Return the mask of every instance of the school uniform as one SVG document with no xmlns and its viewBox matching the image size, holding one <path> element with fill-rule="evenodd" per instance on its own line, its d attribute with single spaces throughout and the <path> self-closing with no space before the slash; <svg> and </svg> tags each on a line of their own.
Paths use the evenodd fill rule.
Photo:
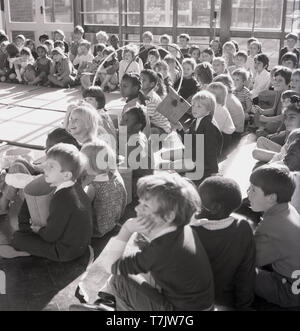
<svg viewBox="0 0 300 331">
<path fill-rule="evenodd" d="M 192 225 L 204 247 L 208 255 L 212 267 L 214 278 L 216 304 L 237 309 L 247 309 L 252 304 L 254 297 L 255 273 L 255 243 L 252 231 L 247 221 L 239 221 L 230 216 L 229 218 L 217 221 L 202 219 L 193 219 Z"/>
<path fill-rule="evenodd" d="M 222 135 L 216 123 L 212 119 L 210 115 L 199 119 L 195 119 L 192 124 L 188 133 L 192 135 L 192 158 L 194 162 L 196 162 L 197 156 L 196 135 L 204 135 L 204 175 L 202 180 L 210 176 L 219 172 L 218 161 L 222 151 L 223 141 Z M 197 182 L 196 185 L 200 183 Z"/>
<path fill-rule="evenodd" d="M 176 229 L 174 232 L 164 232 L 154 239 L 139 252 L 132 256 L 119 259 L 112 267 L 112 273 L 115 277 L 112 283 L 113 293 L 117 297 L 117 302 L 122 301 L 124 306 L 125 304 L 129 310 L 151 311 L 156 310 L 195 311 L 212 309 L 214 302 L 214 290 L 212 273 L 209 261 L 206 253 L 196 233 L 188 226 Z M 139 285 L 131 280 L 127 275 L 135 275 L 148 273 L 150 272 L 156 285 L 156 289 L 147 284 Z"/>
<path fill-rule="evenodd" d="M 300 270 L 300 217 L 297 211 L 291 204 L 284 203 L 275 205 L 264 214 L 263 220 L 259 225 L 255 233 L 256 251 L 256 264 L 258 268 L 270 265 L 272 266 L 272 272 L 259 269 L 257 274 L 255 290 L 257 295 L 263 298 L 270 303 L 276 304 L 282 307 L 289 307 L 300 306 L 300 294 L 294 294 L 292 284 L 294 283 L 293 274 L 295 271 Z"/>
<path fill-rule="evenodd" d="M 81 257 L 86 251 L 90 242 L 92 234 L 92 214 L 91 205 L 88 197 L 85 193 L 80 185 L 73 182 L 67 182 L 58 187 L 54 195 L 50 204 L 49 216 L 46 227 L 41 228 L 37 234 L 31 232 L 30 227 L 30 216 L 27 204 L 28 203 L 24 202 L 19 217 L 19 226 L 20 230 L 14 234 L 12 245 L 15 249 L 27 252 L 34 256 L 45 258 L 58 262 L 67 262 Z"/>
<path fill-rule="evenodd" d="M 183 78 L 181 89 L 180 88 L 179 95 L 181 96 L 186 100 L 187 100 L 196 94 L 199 90 L 199 85 L 195 77 L 190 77 L 192 78 Z M 179 81 L 177 81 L 174 85 L 174 89 L 177 90 L 179 86 Z"/>
</svg>

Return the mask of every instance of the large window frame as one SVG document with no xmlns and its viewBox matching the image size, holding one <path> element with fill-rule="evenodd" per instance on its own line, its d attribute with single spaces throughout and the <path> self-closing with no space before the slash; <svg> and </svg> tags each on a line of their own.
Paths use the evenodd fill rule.
<svg viewBox="0 0 300 331">
<path fill-rule="evenodd" d="M 288 0 L 283 1 L 281 29 L 250 29 L 234 28 L 231 26 L 232 14 L 232 0 L 222 0 L 221 4 L 220 19 L 220 27 L 215 28 L 215 8 L 216 0 L 210 0 L 211 4 L 210 17 L 210 27 L 178 27 L 178 2 L 181 0 L 173 0 L 173 26 L 169 27 L 147 26 L 144 25 L 144 0 L 140 0 L 140 26 L 128 26 L 126 23 L 126 16 L 131 13 L 126 12 L 126 0 L 119 0 L 118 14 L 120 23 L 119 26 L 105 25 L 97 25 L 85 24 L 84 19 L 85 12 L 84 11 L 83 0 L 74 0 L 75 16 L 75 22 L 83 25 L 87 33 L 97 33 L 100 29 L 106 31 L 109 33 L 118 34 L 122 45 L 128 41 L 127 35 L 138 35 L 141 42 L 144 31 L 150 30 L 155 35 L 168 34 L 173 37 L 173 42 L 177 42 L 177 37 L 182 33 L 187 33 L 191 36 L 203 37 L 207 37 L 211 40 L 215 37 L 219 37 L 222 43 L 232 38 L 248 38 L 252 36 L 264 39 L 275 39 L 280 40 L 280 47 L 284 46 L 284 41 L 286 33 L 286 22 L 287 6 Z"/>
</svg>

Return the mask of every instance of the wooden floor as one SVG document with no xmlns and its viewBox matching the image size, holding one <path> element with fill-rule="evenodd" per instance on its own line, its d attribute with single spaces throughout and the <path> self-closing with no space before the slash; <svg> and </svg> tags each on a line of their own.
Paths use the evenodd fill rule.
<svg viewBox="0 0 300 331">
<path fill-rule="evenodd" d="M 87 268 L 89 257 L 88 251 L 85 256 L 78 260 L 70 263 L 53 263 L 46 260 L 32 257 L 9 260 L 0 259 L 0 269 L 6 273 L 7 281 L 6 295 L 0 295 L 0 311 L 9 310 L 67 310 L 70 305 L 78 302 L 74 296 L 75 290 L 79 283 L 82 275 Z M 48 132 L 61 124 L 69 102 L 75 102 L 81 98 L 80 89 L 59 90 L 2 84 L 0 88 L 0 140 L 39 146 L 43 146 Z M 226 176 L 235 179 L 240 183 L 244 196 L 246 196 L 250 173 L 256 163 L 251 156 L 255 141 L 255 137 L 250 134 L 244 137 L 228 159 L 221 164 L 222 173 Z M 18 199 L 12 206 L 9 217 L 0 217 L 0 245 L 8 243 L 13 232 L 17 227 L 17 214 L 21 203 Z M 90 273 L 86 288 L 92 300 L 96 298 L 97 292 L 106 280 L 106 275 L 100 271 L 97 261 Z M 119 95 L 115 93 L 107 96 L 109 113 L 113 116 L 117 115 L 122 108 L 122 102 Z M 93 242 L 96 258 L 100 254 L 113 233 L 104 238 Z M 134 203 L 128 207 L 122 222 L 130 217 L 134 216 Z"/>
</svg>

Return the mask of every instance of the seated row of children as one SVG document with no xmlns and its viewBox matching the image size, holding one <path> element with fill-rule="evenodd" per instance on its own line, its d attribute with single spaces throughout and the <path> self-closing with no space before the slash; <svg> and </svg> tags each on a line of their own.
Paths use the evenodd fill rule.
<svg viewBox="0 0 300 331">
<path fill-rule="evenodd" d="M 275 88 L 290 84 L 290 80 L 294 76 L 292 91 L 289 97 L 290 105 L 284 107 L 284 125 L 290 137 L 280 154 L 276 155 L 285 165 L 267 165 L 254 171 L 250 179 L 249 200 L 253 210 L 265 214 L 254 235 L 247 221 L 238 221 L 233 213 L 240 208 L 242 199 L 239 185 L 231 180 L 218 176 L 220 155 L 230 136 L 240 127 L 242 133 L 246 115 L 234 93 L 234 84 L 239 82 L 224 72 L 214 78 L 211 69 L 208 81 L 201 82 L 211 64 L 201 62 L 197 68 L 193 59 L 183 59 L 184 80 L 192 78 L 194 82 L 204 84 L 186 97 L 192 102 L 191 124 L 185 132 L 192 135 L 192 160 L 197 163 L 196 134 L 204 134 L 204 172 L 202 178 L 194 181 L 195 186 L 188 180 L 176 174 L 161 173 L 145 178 L 154 169 L 138 169 L 135 178 L 138 183 L 135 187 L 140 201 L 136 209 L 137 218 L 127 221 L 116 238 L 105 249 L 120 247 L 120 254 L 114 259 L 112 254 L 104 263 L 108 272 L 114 275 L 103 291 L 111 293 L 116 299 L 118 310 L 213 310 L 215 304 L 249 310 L 255 294 L 270 302 L 286 308 L 300 306 L 300 300 L 294 285 L 295 271 L 300 270 L 299 241 L 300 224 L 299 209 L 299 153 L 300 143 L 298 130 L 300 114 L 299 101 L 295 92 L 299 86 L 298 69 L 292 74 L 290 69 L 277 68 Z M 38 228 L 30 225 L 30 215 L 25 202 L 20 215 L 20 231 L 14 235 L 13 244 L 15 248 L 56 261 L 70 261 L 84 254 L 92 235 L 100 237 L 113 229 L 123 213 L 126 205 L 126 193 L 125 186 L 117 170 L 117 159 L 124 141 L 119 137 L 114 146 L 112 136 L 118 137 L 117 130 L 105 112 L 105 97 L 100 87 L 92 87 L 84 91 L 84 99 L 94 107 L 83 104 L 70 107 L 66 117 L 63 138 L 56 138 L 63 131 L 57 131 L 49 135 L 47 158 L 43 171 L 47 182 L 57 188 L 50 206 L 50 215 L 46 227 Z M 126 148 L 137 147 L 146 154 L 140 158 L 151 158 L 153 151 L 146 148 L 151 140 L 151 133 L 170 133 L 174 128 L 156 109 L 161 100 L 155 91 L 158 84 L 158 77 L 154 70 L 146 69 L 139 74 L 125 73 L 121 80 L 121 94 L 127 100 L 119 124 L 127 126 Z M 149 243 L 133 257 L 122 257 L 126 244 L 134 231 L 143 234 Z M 146 277 L 140 283 L 134 275 L 151 272 L 155 285 L 151 287 Z M 9 196 L 4 193 L 0 200 L 0 208 L 6 213 L 10 200 Z M 23 163 L 16 171 L 24 166 L 29 173 L 35 175 L 42 171 Z M 138 136 L 134 146 L 128 146 L 132 135 Z M 277 148 L 267 152 L 269 156 L 281 151 Z M 238 107 L 228 106 L 229 98 Z M 259 54 L 256 59 L 266 60 L 263 54 Z M 105 142 L 98 142 L 99 138 L 108 142 L 114 151 Z M 99 152 L 103 157 L 99 168 Z M 82 158 L 86 159 L 83 174 Z M 183 84 L 183 92 L 190 90 Z M 73 143 L 74 147 L 60 143 Z M 87 196 L 82 190 L 87 187 Z"/>
</svg>

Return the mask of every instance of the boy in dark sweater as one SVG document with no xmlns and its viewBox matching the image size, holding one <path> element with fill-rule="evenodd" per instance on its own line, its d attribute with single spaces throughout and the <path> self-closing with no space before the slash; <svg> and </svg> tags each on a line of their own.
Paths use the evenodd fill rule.
<svg viewBox="0 0 300 331">
<path fill-rule="evenodd" d="M 248 191 L 249 200 L 253 211 L 264 213 L 262 221 L 257 228 L 255 233 L 257 274 L 256 278 L 255 291 L 258 296 L 273 304 L 279 305 L 284 308 L 300 306 L 300 294 L 298 290 L 297 281 L 298 277 L 297 273 L 300 269 L 300 217 L 297 211 L 290 203 L 295 190 L 296 185 L 293 177 L 288 168 L 283 166 L 267 165 L 254 170 L 250 178 L 251 185 Z"/>
<path fill-rule="evenodd" d="M 192 184 L 177 174 L 170 174 L 162 172 L 155 175 L 141 178 L 138 185 L 139 204 L 136 208 L 137 218 L 128 220 L 120 231 L 119 235 L 108 244 L 115 251 L 118 246 L 121 254 L 114 256 L 110 254 L 106 264 L 103 260 L 105 269 L 114 275 L 110 282 L 110 291 L 116 298 L 118 310 L 165 311 L 190 311 L 209 310 L 213 309 L 214 297 L 213 277 L 207 255 L 196 233 L 188 225 L 192 215 L 199 208 L 200 202 L 199 195 Z M 119 258 L 124 250 L 129 239 L 135 232 L 143 234 L 149 241 L 141 251 L 131 256 Z M 140 275 L 150 273 L 155 283 L 154 287 Z"/>
<path fill-rule="evenodd" d="M 199 85 L 195 77 L 195 70 L 197 65 L 195 60 L 191 58 L 188 58 L 184 59 L 182 64 L 183 70 L 183 79 L 181 88 L 179 92 L 179 95 L 183 97 L 185 100 L 190 101 L 191 98 L 196 94 L 199 89 Z M 175 83 L 174 87 L 176 90 L 178 89 L 180 80 L 179 80 Z"/>
<path fill-rule="evenodd" d="M 49 215 L 46 226 L 41 228 L 30 225 L 30 214 L 26 202 L 23 205 L 19 217 L 19 226 L 20 230 L 14 234 L 12 245 L 15 249 L 27 252 L 34 256 L 46 258 L 53 261 L 62 262 L 67 262 L 78 258 L 84 254 L 90 243 L 92 232 L 92 217 L 91 206 L 88 198 L 80 185 L 75 183 L 81 174 L 84 166 L 83 157 L 76 147 L 68 144 L 58 144 L 50 149 L 47 154 L 47 158 L 44 169 L 46 183 L 56 188 L 55 192 L 50 205 Z"/>
<path fill-rule="evenodd" d="M 253 234 L 250 226 L 247 221 L 238 220 L 231 214 L 240 207 L 242 201 L 242 197 L 239 185 L 232 180 L 221 177 L 212 177 L 205 180 L 199 188 L 200 197 L 202 202 L 202 210 L 195 218 L 192 223 L 193 227 L 197 233 L 208 255 L 214 275 L 216 304 L 224 306 L 228 308 L 244 310 L 250 307 L 254 297 L 255 271 L 255 244 Z"/>
</svg>

